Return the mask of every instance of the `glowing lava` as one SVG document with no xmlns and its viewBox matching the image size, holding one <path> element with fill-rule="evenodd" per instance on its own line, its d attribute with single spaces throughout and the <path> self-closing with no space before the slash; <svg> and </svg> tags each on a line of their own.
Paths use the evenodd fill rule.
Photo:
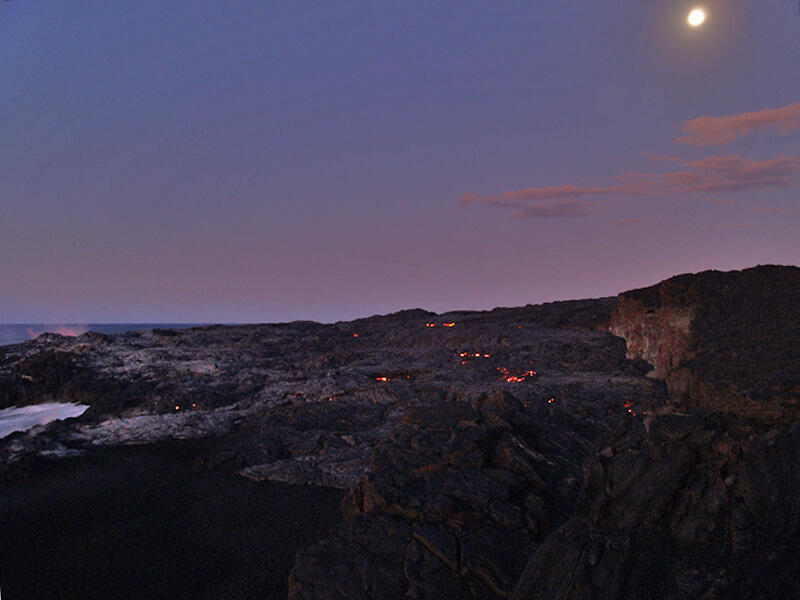
<svg viewBox="0 0 800 600">
<path fill-rule="evenodd" d="M 511 383 L 519 383 L 530 377 L 536 376 L 536 372 L 532 370 L 525 371 L 524 373 L 518 374 L 513 374 L 507 369 L 503 367 L 498 367 L 497 370 L 500 371 L 505 381 Z"/>
</svg>

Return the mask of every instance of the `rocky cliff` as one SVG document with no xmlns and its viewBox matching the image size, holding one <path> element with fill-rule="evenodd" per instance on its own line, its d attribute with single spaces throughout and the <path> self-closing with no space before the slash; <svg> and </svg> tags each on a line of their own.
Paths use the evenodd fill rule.
<svg viewBox="0 0 800 600">
<path fill-rule="evenodd" d="M 711 411 L 730 412 L 759 420 L 794 422 L 798 418 L 800 407 L 800 282 L 800 269 L 794 267 L 763 266 L 734 272 L 707 271 L 696 275 L 677 276 L 651 287 L 623 293 L 610 321 L 609 330 L 627 341 L 628 356 L 642 358 L 654 367 L 651 375 L 665 380 L 672 399 L 685 405 Z"/>
</svg>

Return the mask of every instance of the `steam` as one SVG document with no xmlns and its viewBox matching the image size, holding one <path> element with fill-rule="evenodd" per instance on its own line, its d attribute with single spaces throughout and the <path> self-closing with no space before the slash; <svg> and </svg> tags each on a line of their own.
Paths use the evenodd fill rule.
<svg viewBox="0 0 800 600">
<path fill-rule="evenodd" d="M 44 325 L 26 328 L 27 335 L 28 334 L 32 340 L 43 333 L 54 333 L 65 336 L 75 337 L 89 331 L 88 326 L 81 324 L 74 324 L 70 325 Z"/>
</svg>

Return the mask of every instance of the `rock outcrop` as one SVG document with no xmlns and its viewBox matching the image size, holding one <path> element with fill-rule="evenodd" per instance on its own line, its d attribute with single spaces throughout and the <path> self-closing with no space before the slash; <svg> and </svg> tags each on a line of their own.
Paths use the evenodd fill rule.
<svg viewBox="0 0 800 600">
<path fill-rule="evenodd" d="M 654 366 L 652 376 L 664 379 L 673 400 L 688 406 L 710 411 L 732 412 L 745 417 L 774 422 L 795 422 L 800 415 L 800 269 L 795 267 L 764 266 L 733 272 L 708 271 L 695 275 L 677 276 L 654 286 L 621 294 L 609 325 L 609 331 L 626 339 L 629 356 L 643 359 Z"/>
</svg>

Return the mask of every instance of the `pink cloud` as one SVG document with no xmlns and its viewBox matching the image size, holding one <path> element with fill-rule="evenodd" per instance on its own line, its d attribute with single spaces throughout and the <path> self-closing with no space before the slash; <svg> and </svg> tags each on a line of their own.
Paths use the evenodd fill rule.
<svg viewBox="0 0 800 600">
<path fill-rule="evenodd" d="M 482 197 L 472 193 L 465 194 L 459 199 L 460 204 L 485 204 L 514 210 L 514 217 L 548 218 L 559 217 L 579 217 L 591 214 L 596 205 L 584 199 L 603 196 L 666 196 L 682 194 L 704 194 L 793 187 L 800 185 L 800 157 L 782 156 L 766 160 L 756 160 L 734 155 L 718 155 L 690 161 L 679 157 L 646 153 L 651 159 L 671 163 L 674 169 L 666 172 L 630 172 L 615 176 L 609 185 L 580 185 L 568 184 L 507 190 L 495 195 Z M 745 135 L 772 131 L 785 134 L 800 129 L 800 102 L 780 108 L 763 110 L 722 117 L 699 117 L 685 122 L 681 129 L 686 135 L 675 141 L 696 145 L 707 146 L 725 144 Z M 728 200 L 716 198 L 714 202 L 723 203 Z"/>
<path fill-rule="evenodd" d="M 789 187 L 800 184 L 800 157 L 779 157 L 763 161 L 759 161 L 737 156 L 713 156 L 693 161 L 674 159 L 683 169 L 662 173 L 635 172 L 615 176 L 613 184 L 605 186 L 578 186 L 570 184 L 559 186 L 536 187 L 505 191 L 495 196 L 480 197 L 474 194 L 465 194 L 460 201 L 463 205 L 479 203 L 516 210 L 515 217 L 576 217 L 591 214 L 592 203 L 580 199 L 584 197 L 609 195 L 628 196 L 658 196 Z"/>
<path fill-rule="evenodd" d="M 459 199 L 459 204 L 465 205 L 477 203 L 481 202 L 480 196 L 471 193 L 467 193 L 462 195 Z"/>
<path fill-rule="evenodd" d="M 590 216 L 592 213 L 593 204 L 585 201 L 569 198 L 564 199 L 559 199 L 547 200 L 533 204 L 527 205 L 517 206 L 517 211 L 513 216 L 516 218 L 568 218 Z"/>
<path fill-rule="evenodd" d="M 614 184 L 603 186 L 580 186 L 569 184 L 558 186 L 536 187 L 505 191 L 495 196 L 480 197 L 474 194 L 464 194 L 460 200 L 461 204 L 484 204 L 516 210 L 514 217 L 535 218 L 563 218 L 587 216 L 592 213 L 593 204 L 581 199 L 585 197 L 610 195 L 625 196 L 663 196 L 679 194 L 710 193 L 724 191 L 737 191 L 791 187 L 800 184 L 800 157 L 781 157 L 760 161 L 737 156 L 713 156 L 691 161 L 670 158 L 671 162 L 679 164 L 683 169 L 662 173 L 633 172 L 614 176 Z"/>
<path fill-rule="evenodd" d="M 606 189 L 613 189 L 618 193 L 638 195 L 669 195 L 673 194 L 724 191 L 737 191 L 783 187 L 791 187 L 800 183 L 800 159 L 796 157 L 780 157 L 763 161 L 759 161 L 736 156 L 714 156 L 694 161 L 684 161 L 679 163 L 687 169 L 664 173 L 635 173 L 619 175 L 614 178 L 621 183 Z"/>
<path fill-rule="evenodd" d="M 711 228 L 714 231 L 731 231 L 752 229 L 752 224 L 744 224 L 740 223 L 738 224 L 729 224 L 717 225 Z"/>
<path fill-rule="evenodd" d="M 577 198 L 590 195 L 602 195 L 614 192 L 612 188 L 599 186 L 583 187 L 567 184 L 567 185 L 536 188 L 530 188 L 503 192 L 499 197 L 510 200 L 549 200 L 563 198 Z"/>
<path fill-rule="evenodd" d="M 794 215 L 800 213 L 800 209 L 790 209 L 781 207 L 761 206 L 755 206 L 745 209 L 752 214 L 786 216 Z"/>
<path fill-rule="evenodd" d="M 681 130 L 685 135 L 677 139 L 677 142 L 700 146 L 710 146 L 727 144 L 738 138 L 754 133 L 776 132 L 782 134 L 787 134 L 793 131 L 800 130 L 800 103 L 796 103 L 776 109 L 766 109 L 729 116 L 717 117 L 698 117 L 683 123 Z"/>
</svg>

